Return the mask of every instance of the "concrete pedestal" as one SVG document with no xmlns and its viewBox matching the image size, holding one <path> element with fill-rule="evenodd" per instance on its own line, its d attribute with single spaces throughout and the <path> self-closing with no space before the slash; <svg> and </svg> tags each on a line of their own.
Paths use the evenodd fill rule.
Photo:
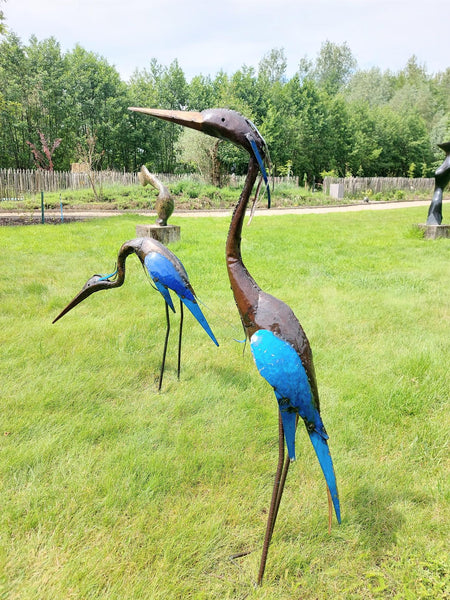
<svg viewBox="0 0 450 600">
<path fill-rule="evenodd" d="M 136 233 L 137 237 L 149 237 L 155 239 L 165 245 L 167 245 L 172 242 L 180 241 L 180 226 L 171 225 L 161 226 L 152 224 L 150 225 L 136 225 Z"/>
<path fill-rule="evenodd" d="M 450 238 L 450 225 L 436 225 L 418 224 L 418 228 L 423 232 L 425 239 L 431 239 L 433 240 L 439 238 Z"/>
</svg>

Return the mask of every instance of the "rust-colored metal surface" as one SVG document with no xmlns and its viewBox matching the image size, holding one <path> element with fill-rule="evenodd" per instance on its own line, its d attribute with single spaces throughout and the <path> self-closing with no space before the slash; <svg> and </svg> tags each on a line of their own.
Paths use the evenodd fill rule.
<svg viewBox="0 0 450 600">
<path fill-rule="evenodd" d="M 252 138 L 257 145 L 259 153 L 264 157 L 267 147 L 254 124 L 239 113 L 235 111 L 227 109 L 207 109 L 201 112 L 169 110 L 148 108 L 130 107 L 129 110 L 146 114 L 177 124 L 192 128 L 217 138 L 229 141 L 253 154 L 251 142 Z"/>
<path fill-rule="evenodd" d="M 443 192 L 450 181 L 450 142 L 438 144 L 438 146 L 447 154 L 443 162 L 438 168 L 435 173 L 435 187 L 433 197 L 430 205 L 426 225 L 441 225 L 443 217 L 442 212 L 442 204 Z"/>
<path fill-rule="evenodd" d="M 227 140 L 245 149 L 250 155 L 247 175 L 242 193 L 233 213 L 226 241 L 226 260 L 228 273 L 236 304 L 259 372 L 273 387 L 279 406 L 279 457 L 257 582 L 261 584 L 264 573 L 268 550 L 275 524 L 290 460 L 295 459 L 295 432 L 299 416 L 303 419 L 326 480 L 328 496 L 334 506 L 337 518 L 340 523 L 340 508 L 335 475 L 327 442 L 328 437 L 320 417 L 319 400 L 310 344 L 298 320 L 289 306 L 260 288 L 243 263 L 241 252 L 241 240 L 244 217 L 259 171 L 266 181 L 264 165 L 267 154 L 267 147 L 264 140 L 253 123 L 235 111 L 223 109 L 209 109 L 200 113 L 142 108 L 133 108 L 133 110 L 195 129 L 221 139 Z M 284 438 L 288 449 L 288 458 L 284 462 Z M 331 502 L 329 502 L 329 522 L 331 519 Z"/>
<path fill-rule="evenodd" d="M 169 218 L 172 214 L 174 209 L 174 201 L 167 187 L 153 174 L 149 172 L 147 168 L 143 165 L 138 173 L 138 177 L 141 185 L 145 186 L 149 184 L 159 191 L 155 205 L 155 209 L 157 213 L 157 217 L 155 223 L 160 226 L 166 226 Z"/>
</svg>

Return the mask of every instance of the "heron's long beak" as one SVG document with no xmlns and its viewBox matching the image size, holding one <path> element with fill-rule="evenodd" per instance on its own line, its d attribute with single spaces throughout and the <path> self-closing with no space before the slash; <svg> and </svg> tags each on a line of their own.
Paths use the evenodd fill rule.
<svg viewBox="0 0 450 600">
<path fill-rule="evenodd" d="M 266 186 L 268 197 L 268 205 L 270 209 L 270 189 L 262 155 L 261 148 L 267 149 L 266 143 L 254 124 L 238 113 L 224 109 L 210 109 L 202 112 L 134 107 L 129 107 L 129 110 L 145 114 L 200 131 L 217 138 L 227 140 L 247 150 L 257 161 Z M 259 141 L 260 148 L 258 150 L 258 144 L 255 140 Z M 228 122 L 228 115 L 232 115 Z"/>
<path fill-rule="evenodd" d="M 112 275 L 106 276 L 95 275 L 88 280 L 81 290 L 72 300 L 60 313 L 52 322 L 53 324 L 68 312 L 88 297 L 97 291 L 110 288 L 114 282 L 108 279 L 116 274 L 114 272 Z"/>
<path fill-rule="evenodd" d="M 76 295 L 73 299 L 60 313 L 52 322 L 53 324 L 57 321 L 68 312 L 73 308 L 80 303 L 94 292 L 97 290 L 89 288 L 87 289 L 83 289 L 80 293 Z"/>
<path fill-rule="evenodd" d="M 204 122 L 204 118 L 201 112 L 192 111 L 172 110 L 158 109 L 134 107 L 129 107 L 129 110 L 146 114 L 177 124 L 197 130 L 202 131 Z"/>
</svg>

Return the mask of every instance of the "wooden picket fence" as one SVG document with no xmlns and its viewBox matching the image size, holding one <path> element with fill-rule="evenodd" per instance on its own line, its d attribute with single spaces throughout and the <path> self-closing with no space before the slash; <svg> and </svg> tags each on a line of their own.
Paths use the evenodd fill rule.
<svg viewBox="0 0 450 600">
<path fill-rule="evenodd" d="M 55 192 L 69 189 L 74 190 L 90 188 L 90 182 L 87 172 L 76 172 L 8 169 L 0 169 L 0 200 L 21 200 L 25 194 L 36 194 L 42 192 Z M 137 173 L 114 171 L 97 171 L 95 175 L 97 184 L 105 187 L 113 185 L 120 185 L 124 186 L 139 185 Z M 183 179 L 188 179 L 204 183 L 204 179 L 199 174 L 171 174 L 164 173 L 155 175 L 166 185 Z M 298 177 L 276 177 L 274 183 L 287 183 L 298 186 Z M 230 176 L 230 185 L 241 185 L 246 177 L 240 176 Z"/>
<path fill-rule="evenodd" d="M 89 188 L 90 184 L 88 174 L 84 172 L 78 173 L 74 172 L 31 170 L 0 169 L 0 200 L 20 199 L 25 194 L 35 194 L 41 192 L 52 192 L 69 189 L 82 189 Z M 115 171 L 100 171 L 96 173 L 96 180 L 99 184 L 104 186 L 111 185 L 132 185 L 138 183 L 137 173 L 130 173 Z"/>
<path fill-rule="evenodd" d="M 324 177 L 323 190 L 327 194 L 329 194 L 331 184 L 344 184 L 344 196 L 359 196 L 363 197 L 369 194 L 375 194 L 381 192 L 388 192 L 394 190 L 403 190 L 409 192 L 432 192 L 435 182 L 434 178 L 409 178 L 379 177 L 354 177 L 344 178 Z"/>
<path fill-rule="evenodd" d="M 25 194 L 36 194 L 40 192 L 52 192 L 69 189 L 85 189 L 90 187 L 88 174 L 84 172 L 47 171 L 33 170 L 0 169 L 0 200 L 22 199 Z M 323 191 L 329 195 L 331 183 L 343 183 L 345 196 L 366 196 L 370 189 L 372 194 L 394 190 L 416 191 L 432 192 L 435 183 L 434 178 L 399 178 L 365 177 L 338 178 L 326 177 L 323 183 Z M 137 173 L 114 171 L 100 171 L 96 173 L 96 183 L 102 186 L 121 185 L 125 186 L 139 185 Z M 165 184 L 173 183 L 183 179 L 191 179 L 195 181 L 204 181 L 199 175 L 173 174 L 157 174 L 158 178 Z M 299 179 L 295 177 L 274 177 L 274 183 L 288 183 L 294 185 L 299 185 Z M 242 184 L 244 178 L 231 176 L 229 184 L 238 185 Z"/>
</svg>

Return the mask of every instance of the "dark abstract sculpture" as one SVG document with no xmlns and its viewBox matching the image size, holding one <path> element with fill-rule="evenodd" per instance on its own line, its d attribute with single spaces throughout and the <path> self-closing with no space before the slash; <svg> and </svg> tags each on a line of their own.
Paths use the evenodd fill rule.
<svg viewBox="0 0 450 600">
<path fill-rule="evenodd" d="M 138 175 L 139 180 L 142 185 L 145 186 L 149 184 L 156 188 L 159 192 L 156 200 L 155 207 L 157 214 L 156 224 L 160 226 L 167 226 L 167 221 L 172 214 L 174 209 L 174 202 L 167 187 L 154 175 L 149 172 L 147 168 L 143 165 Z"/>
<path fill-rule="evenodd" d="M 174 313 L 175 310 L 169 290 L 173 290 L 180 300 L 180 324 L 178 346 L 178 378 L 180 377 L 181 355 L 181 345 L 183 321 L 183 302 L 217 346 L 219 345 L 210 328 L 197 302 L 195 293 L 190 283 L 185 268 L 177 256 L 156 240 L 149 238 L 137 238 L 124 243 L 119 250 L 116 270 L 109 275 L 94 275 L 86 283 L 78 294 L 61 312 L 53 321 L 54 323 L 90 295 L 97 291 L 119 287 L 124 283 L 126 258 L 133 252 L 138 256 L 144 268 L 148 273 L 156 288 L 161 294 L 165 301 L 166 321 L 167 325 L 159 381 L 159 391 L 161 388 L 164 371 L 168 339 L 170 330 L 169 307 Z"/>
<path fill-rule="evenodd" d="M 438 168 L 435 173 L 435 187 L 433 197 L 429 209 L 426 225 L 441 225 L 442 221 L 442 205 L 443 191 L 450 181 L 450 142 L 439 144 L 437 145 L 447 154 L 443 162 Z"/>
<path fill-rule="evenodd" d="M 236 303 L 259 373 L 273 386 L 279 407 L 279 456 L 258 578 L 258 585 L 262 583 L 268 550 L 275 524 L 290 461 L 295 460 L 295 433 L 299 417 L 303 419 L 326 480 L 329 503 L 329 525 L 331 521 L 333 503 L 337 518 L 340 523 L 340 508 L 336 480 L 327 441 L 328 437 L 320 416 L 319 399 L 310 346 L 305 333 L 290 307 L 278 299 L 262 291 L 243 264 L 241 253 L 241 235 L 246 208 L 260 168 L 265 179 L 264 160 L 267 153 L 266 144 L 254 125 L 237 112 L 221 109 L 210 109 L 201 113 L 150 109 L 133 109 L 147 114 L 202 131 L 215 137 L 231 141 L 249 152 L 250 158 L 247 175 L 239 201 L 234 210 L 226 242 L 226 257 L 228 274 Z M 287 446 L 288 456 L 284 463 L 284 438 Z"/>
</svg>

